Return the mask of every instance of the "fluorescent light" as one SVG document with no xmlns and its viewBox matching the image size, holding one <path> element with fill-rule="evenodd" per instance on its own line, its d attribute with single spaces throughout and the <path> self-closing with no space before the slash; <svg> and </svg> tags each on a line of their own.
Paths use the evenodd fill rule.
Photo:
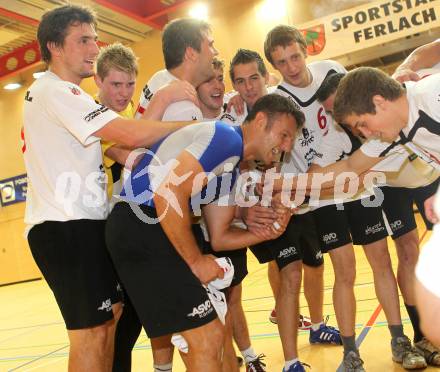
<svg viewBox="0 0 440 372">
<path fill-rule="evenodd" d="M 200 3 L 195 5 L 190 9 L 189 13 L 190 17 L 203 20 L 207 20 L 208 18 L 208 8 L 206 4 L 204 4 Z"/>
<path fill-rule="evenodd" d="M 37 79 L 42 76 L 45 72 L 46 71 L 39 71 L 41 72 L 37 72 L 33 73 L 33 78 L 36 79 Z"/>
<path fill-rule="evenodd" d="M 19 83 L 10 83 L 6 85 L 5 84 L 4 89 L 9 90 L 14 90 L 20 88 L 22 85 Z"/>
</svg>

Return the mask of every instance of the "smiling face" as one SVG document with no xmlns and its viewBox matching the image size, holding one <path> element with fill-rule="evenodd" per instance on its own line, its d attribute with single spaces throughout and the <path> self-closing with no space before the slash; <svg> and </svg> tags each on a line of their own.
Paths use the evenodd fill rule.
<svg viewBox="0 0 440 372">
<path fill-rule="evenodd" d="M 271 57 L 273 62 L 273 66 L 280 72 L 283 77 L 284 81 L 296 87 L 305 87 L 309 85 L 311 81 L 310 80 L 309 72 L 306 65 L 306 53 L 298 42 L 293 42 L 286 46 L 277 46 L 271 53 Z"/>
<path fill-rule="evenodd" d="M 233 77 L 234 75 L 233 87 L 240 95 L 246 103 L 249 109 L 251 109 L 256 101 L 261 97 L 267 93 L 266 85 L 268 79 L 268 75 L 262 76 L 258 68 L 257 62 L 252 62 L 233 66 Z"/>
<path fill-rule="evenodd" d="M 94 64 L 99 51 L 97 43 L 97 35 L 92 24 L 80 23 L 69 26 L 67 33 L 62 46 L 58 46 L 48 42 L 48 47 L 53 57 L 53 61 L 61 71 L 64 79 L 79 84 L 83 79 L 94 75 Z"/>
<path fill-rule="evenodd" d="M 203 114 L 206 118 L 218 116 L 223 105 L 223 99 L 225 91 L 224 77 L 222 68 L 214 69 L 214 76 L 210 79 L 200 85 L 197 89 L 198 96 L 201 104 L 201 110 Z"/>
<path fill-rule="evenodd" d="M 136 78 L 135 73 L 131 74 L 111 68 L 108 72 L 107 76 L 102 80 L 97 74 L 94 78 L 99 89 L 99 97 L 101 102 L 108 107 L 117 112 L 120 112 L 126 109 L 132 98 L 135 88 L 135 82 Z"/>
<path fill-rule="evenodd" d="M 283 152 L 290 152 L 294 143 L 297 127 L 295 119 L 292 115 L 284 114 L 279 114 L 270 119 L 263 112 L 256 115 L 263 115 L 261 119 L 259 138 L 262 141 L 259 143 L 257 160 L 263 161 L 265 165 L 269 166 L 279 162 Z"/>
</svg>

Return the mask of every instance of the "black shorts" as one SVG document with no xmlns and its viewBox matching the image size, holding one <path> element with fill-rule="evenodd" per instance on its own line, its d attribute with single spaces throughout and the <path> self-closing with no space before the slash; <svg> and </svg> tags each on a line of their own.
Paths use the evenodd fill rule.
<svg viewBox="0 0 440 372">
<path fill-rule="evenodd" d="M 310 212 L 304 214 L 292 216 L 285 232 L 278 238 L 249 247 L 260 263 L 263 263 L 275 260 L 280 270 L 284 267 L 293 262 L 301 259 L 307 266 L 317 267 L 323 264 L 323 259 L 314 219 L 314 215 Z"/>
<path fill-rule="evenodd" d="M 424 201 L 431 196 L 435 194 L 438 188 L 440 178 L 429 185 L 417 188 L 389 187 L 380 187 L 384 194 L 383 209 L 393 234 L 391 238 L 395 239 L 411 231 L 417 227 L 414 215 L 413 206 L 415 202 L 428 230 L 432 230 L 433 225 L 426 217 L 424 207 Z"/>
<path fill-rule="evenodd" d="M 121 282 L 131 300 L 147 334 L 151 338 L 188 330 L 207 324 L 217 318 L 217 314 L 210 301 L 204 287 L 172 245 L 159 223 L 153 224 L 146 223 L 139 219 L 126 202 L 121 202 L 116 204 L 107 221 L 106 234 L 107 244 Z M 140 206 L 142 212 L 152 218 L 157 218 L 153 208 Z"/>
<path fill-rule="evenodd" d="M 113 318 L 112 305 L 122 300 L 116 273 L 105 245 L 105 221 L 81 219 L 63 222 L 49 221 L 33 226 L 29 233 L 28 239 L 32 254 L 40 270 L 54 294 L 68 330 L 82 329 L 99 325 Z"/>
<path fill-rule="evenodd" d="M 382 207 L 370 207 L 362 205 L 361 199 L 340 205 L 344 209 L 338 209 L 337 205 L 324 206 L 313 211 L 321 244 L 322 251 L 326 253 L 331 250 L 353 242 L 353 244 L 360 245 L 370 244 L 387 237 L 388 235 L 382 213 Z"/>
</svg>

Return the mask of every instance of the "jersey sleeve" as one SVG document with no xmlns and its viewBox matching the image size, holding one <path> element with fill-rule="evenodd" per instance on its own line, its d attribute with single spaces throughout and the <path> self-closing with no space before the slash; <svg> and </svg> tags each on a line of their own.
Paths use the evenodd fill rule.
<svg viewBox="0 0 440 372">
<path fill-rule="evenodd" d="M 162 117 L 162 121 L 200 121 L 204 118 L 199 108 L 189 101 L 185 100 L 186 101 L 181 101 L 175 102 L 169 105 L 165 111 Z"/>
<path fill-rule="evenodd" d="M 80 142 L 85 146 L 101 139 L 92 134 L 114 119 L 119 117 L 118 114 L 103 105 L 96 103 L 93 98 L 76 85 L 72 83 L 63 82 L 56 85 L 45 97 L 47 110 Z"/>
<path fill-rule="evenodd" d="M 203 169 L 207 173 L 213 172 L 217 176 L 225 172 L 232 171 L 241 159 L 243 148 L 243 144 L 241 136 L 232 128 L 222 123 L 218 122 L 213 125 L 207 125 L 202 127 L 195 135 L 193 143 L 185 149 L 195 157 L 200 163 Z"/>
</svg>

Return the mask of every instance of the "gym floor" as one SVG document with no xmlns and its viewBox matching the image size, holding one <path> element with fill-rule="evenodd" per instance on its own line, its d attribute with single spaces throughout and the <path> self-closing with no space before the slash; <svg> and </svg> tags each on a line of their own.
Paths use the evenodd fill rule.
<svg viewBox="0 0 440 372">
<path fill-rule="evenodd" d="M 36 371 L 40 372 L 67 371 L 68 349 L 68 341 L 62 319 L 50 290 L 44 280 L 0 287 L 0 371 Z M 402 367 L 391 360 L 390 338 L 385 317 L 375 295 L 371 270 L 361 247 L 355 247 L 357 262 L 357 273 L 355 291 L 357 299 L 356 333 L 361 354 L 368 372 L 405 371 Z M 249 274 L 244 282 L 243 293 L 243 304 L 247 317 L 253 345 L 255 352 L 266 354 L 267 371 L 280 372 L 284 364 L 281 345 L 278 334 L 277 326 L 268 321 L 269 313 L 275 305 L 267 279 L 267 266 L 259 264 L 250 252 L 248 258 Z M 299 331 L 299 349 L 300 359 L 312 366 L 312 371 L 328 372 L 337 370 L 342 358 L 342 346 L 332 346 L 310 345 L 308 341 L 308 331 Z M 137 341 L 133 354 L 133 371 L 152 371 L 152 360 L 149 340 L 143 332 Z M 329 324 L 336 326 L 332 300 L 333 271 L 331 263 L 326 254 L 324 313 L 330 315 Z M 401 301 L 401 311 L 405 332 L 411 339 L 412 329 L 405 308 Z M 430 237 L 425 232 L 423 223 L 417 214 L 417 221 L 423 229 L 419 228 L 419 234 L 423 243 Z M 179 357 L 176 353 L 173 371 L 178 372 L 186 371 Z M 395 268 L 397 263 L 394 245 L 389 238 L 389 247 Z M 308 315 L 308 309 L 303 294 L 301 294 L 301 313 Z M 437 369 L 430 367 L 426 371 Z"/>
</svg>

